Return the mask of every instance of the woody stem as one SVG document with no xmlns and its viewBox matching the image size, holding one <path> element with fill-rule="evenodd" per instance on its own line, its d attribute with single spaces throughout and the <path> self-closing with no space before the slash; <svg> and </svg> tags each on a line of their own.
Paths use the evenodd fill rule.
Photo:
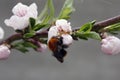
<svg viewBox="0 0 120 80">
<path fill-rule="evenodd" d="M 95 22 L 97 23 L 93 26 L 92 31 L 99 32 L 97 31 L 107 26 L 120 22 L 120 15 L 117 16 L 113 17 L 106 20 L 101 21 L 99 22 Z M 14 34 L 6 39 L 0 42 L 0 44 L 7 43 L 7 44 L 11 44 L 13 41 L 23 39 L 23 34 L 19 33 L 15 33 L 17 34 Z M 47 39 L 48 31 L 46 30 L 38 33 L 35 33 L 37 34 L 33 37 L 46 37 Z M 77 29 L 73 29 L 73 31 L 75 31 L 79 29 L 78 27 Z"/>
</svg>

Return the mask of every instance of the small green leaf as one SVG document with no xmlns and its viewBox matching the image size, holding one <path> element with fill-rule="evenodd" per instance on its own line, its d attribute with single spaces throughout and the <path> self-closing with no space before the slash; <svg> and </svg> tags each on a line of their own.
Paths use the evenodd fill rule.
<svg viewBox="0 0 120 80">
<path fill-rule="evenodd" d="M 39 19 L 43 21 L 44 21 L 44 23 L 48 23 L 48 21 L 52 21 L 54 17 L 54 9 L 53 0 L 47 0 L 47 3 L 46 3 L 44 8 L 39 16 L 38 17 L 38 21 Z M 47 16 L 47 20 L 46 18 Z M 45 22 L 45 21 L 46 21 L 47 22 Z"/>
<path fill-rule="evenodd" d="M 45 24 L 48 23 L 51 17 L 52 16 L 46 15 L 44 19 L 42 20 L 41 24 Z"/>
<path fill-rule="evenodd" d="M 95 32 L 91 32 L 93 31 L 89 32 L 76 32 L 75 35 L 81 39 L 88 40 L 88 38 L 99 40 L 101 40 L 101 38 L 99 34 Z"/>
<path fill-rule="evenodd" d="M 50 24 L 38 24 L 34 26 L 33 30 L 36 31 L 46 27 L 49 27 Z"/>
<path fill-rule="evenodd" d="M 116 24 L 111 25 L 105 28 L 108 32 L 110 31 L 114 32 L 112 31 L 120 31 L 120 23 L 116 23 Z"/>
<path fill-rule="evenodd" d="M 88 38 L 83 35 L 83 32 L 75 32 L 74 36 L 84 40 L 88 40 Z"/>
<path fill-rule="evenodd" d="M 81 27 L 78 31 L 81 32 L 90 32 L 92 28 L 92 24 L 91 23 L 87 23 L 82 26 Z"/>
<path fill-rule="evenodd" d="M 24 47 L 26 47 L 37 48 L 37 46 L 29 42 L 25 42 L 23 43 Z"/>
<path fill-rule="evenodd" d="M 14 48 L 20 51 L 23 53 L 25 53 L 29 51 L 24 47 L 20 45 Z"/>
<path fill-rule="evenodd" d="M 70 17 L 71 16 L 67 16 L 71 14 L 71 12 L 70 8 L 65 8 L 62 15 L 59 17 L 62 19 L 69 19 Z"/>
<path fill-rule="evenodd" d="M 94 20 L 90 22 L 93 26 L 96 22 L 96 20 Z"/>
<path fill-rule="evenodd" d="M 118 35 L 118 33 L 114 31 L 109 31 L 110 34 L 114 35 Z"/>
<path fill-rule="evenodd" d="M 65 2 L 61 11 L 58 18 L 61 19 L 69 19 L 70 18 L 70 14 L 74 11 L 75 11 L 74 7 L 73 6 L 73 0 L 65 0 Z"/>
<path fill-rule="evenodd" d="M 25 33 L 23 37 L 25 38 L 29 38 L 34 36 L 36 34 L 34 33 L 26 33 L 26 35 Z"/>
<path fill-rule="evenodd" d="M 84 40 L 88 40 L 88 38 L 81 35 L 80 37 L 79 35 L 79 38 Z"/>
<path fill-rule="evenodd" d="M 41 12 L 39 16 L 38 17 L 38 21 L 40 18 L 40 20 L 44 17 L 47 12 L 48 8 L 48 2 L 46 2 L 46 3 L 43 10 Z"/>
<path fill-rule="evenodd" d="M 30 17 L 29 20 L 31 28 L 35 26 L 33 25 L 35 25 L 36 21 L 34 18 Z"/>
<path fill-rule="evenodd" d="M 86 32 L 88 33 L 84 33 L 84 36 L 88 38 L 99 40 L 101 40 L 101 38 L 99 34 L 95 32 Z"/>
<path fill-rule="evenodd" d="M 23 53 L 29 52 L 28 51 L 28 50 L 25 46 L 24 48 L 23 42 L 18 42 L 12 45 L 14 48 L 15 49 L 16 49 L 22 52 Z"/>
<path fill-rule="evenodd" d="M 82 26 L 81 27 L 78 31 L 79 32 L 90 32 L 92 28 L 95 23 L 95 19 L 94 21 L 90 22 L 87 23 Z"/>
<path fill-rule="evenodd" d="M 18 42 L 12 43 L 12 46 L 13 48 L 18 50 L 24 53 L 28 52 L 28 48 L 33 48 L 33 49 L 37 48 L 37 46 L 30 42 L 25 41 L 22 41 Z"/>
<path fill-rule="evenodd" d="M 50 13 L 51 18 L 55 17 L 54 16 L 54 9 L 53 0 L 48 0 L 48 6 Z"/>
</svg>

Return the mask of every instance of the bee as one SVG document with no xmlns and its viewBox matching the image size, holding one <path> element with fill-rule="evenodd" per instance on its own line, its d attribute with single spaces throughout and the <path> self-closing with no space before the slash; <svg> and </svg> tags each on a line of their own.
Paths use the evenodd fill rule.
<svg viewBox="0 0 120 80">
<path fill-rule="evenodd" d="M 65 49 L 65 48 L 69 47 L 63 44 L 63 40 L 62 39 L 64 38 L 60 37 L 53 37 L 49 40 L 48 44 L 49 48 L 53 53 L 53 55 L 59 62 L 63 63 L 64 61 L 64 57 L 66 56 L 67 52 Z"/>
</svg>

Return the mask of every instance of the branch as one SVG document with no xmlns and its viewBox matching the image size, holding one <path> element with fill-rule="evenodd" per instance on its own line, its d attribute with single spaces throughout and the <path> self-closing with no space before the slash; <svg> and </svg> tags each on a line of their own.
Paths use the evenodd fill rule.
<svg viewBox="0 0 120 80">
<path fill-rule="evenodd" d="M 0 45 L 4 43 L 10 44 L 11 43 L 14 41 L 22 39 L 24 39 L 22 34 L 21 33 L 17 33 L 15 34 L 14 34 L 6 39 L 0 42 Z M 33 37 L 47 37 L 48 31 L 43 31 L 39 33 L 35 33 L 37 34 Z"/>
<path fill-rule="evenodd" d="M 18 40 L 22 39 L 23 36 L 21 35 L 23 34 L 17 33 L 15 34 L 14 34 L 6 39 L 0 42 L 0 45 L 4 43 L 10 44 L 11 43 L 16 40 Z"/>
<path fill-rule="evenodd" d="M 116 16 L 103 21 L 98 22 L 93 26 L 92 31 L 94 31 L 98 32 L 99 29 L 100 31 L 100 29 L 113 24 L 120 22 L 120 15 L 118 16 Z M 23 35 L 21 33 L 18 33 L 14 34 L 8 38 L 4 40 L 1 42 L 0 43 L 1 44 L 5 43 L 9 44 L 16 40 L 18 40 L 23 39 Z M 36 34 L 34 37 L 47 37 L 48 31 L 47 30 L 37 33 Z M 73 29 L 73 31 L 75 31 L 79 29 L 77 28 L 78 29 Z"/>
<path fill-rule="evenodd" d="M 95 31 L 101 30 L 100 29 L 113 24 L 120 22 L 120 15 L 117 16 L 113 17 L 103 21 L 98 22 L 94 25 L 92 30 Z"/>
<path fill-rule="evenodd" d="M 99 32 L 97 31 L 107 26 L 120 22 L 120 15 L 117 16 L 113 17 L 99 22 L 96 22 L 92 29 L 92 31 L 94 31 Z M 78 26 L 77 28 L 72 31 L 76 31 L 79 30 Z"/>
</svg>

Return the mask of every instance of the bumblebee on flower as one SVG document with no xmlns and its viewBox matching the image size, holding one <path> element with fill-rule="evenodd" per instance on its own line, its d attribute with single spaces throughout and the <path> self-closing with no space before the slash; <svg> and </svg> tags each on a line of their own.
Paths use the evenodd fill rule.
<svg viewBox="0 0 120 80">
<path fill-rule="evenodd" d="M 58 61 L 62 62 L 65 60 L 63 59 L 67 53 L 65 49 L 65 48 L 69 47 L 69 46 L 72 42 L 73 40 L 71 35 L 70 35 L 72 32 L 71 26 L 69 22 L 66 21 L 68 20 L 62 19 L 58 20 L 56 20 L 55 25 L 56 26 L 53 26 L 49 29 L 48 34 L 48 45 L 50 49 L 51 51 L 52 49 L 53 55 L 53 56 L 57 58 Z"/>
</svg>

